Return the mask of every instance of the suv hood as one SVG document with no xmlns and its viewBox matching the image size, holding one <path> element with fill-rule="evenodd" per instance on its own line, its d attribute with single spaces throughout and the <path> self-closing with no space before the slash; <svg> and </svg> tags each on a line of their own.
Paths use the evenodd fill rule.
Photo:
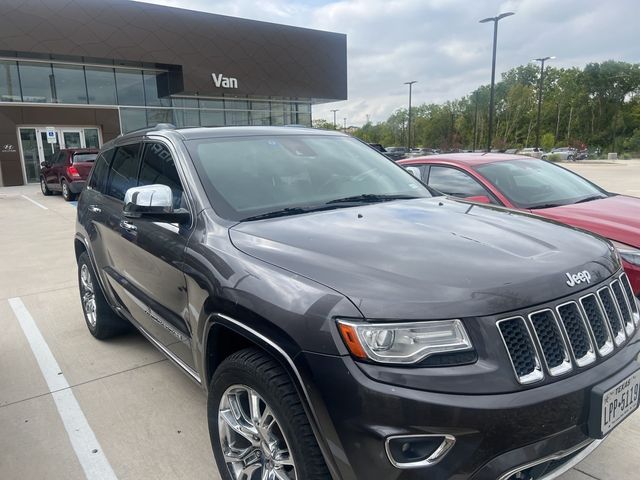
<svg viewBox="0 0 640 480">
<path fill-rule="evenodd" d="M 429 198 L 383 203 L 237 224 L 230 229 L 231 242 L 242 252 L 330 287 L 347 296 L 368 319 L 435 319 L 490 315 L 532 306 L 573 293 L 589 286 L 585 283 L 569 287 L 566 274 L 587 270 L 591 275 L 590 286 L 617 272 L 619 265 L 609 245 L 596 237 L 554 223 L 504 209 L 481 206 L 439 198 Z"/>
<path fill-rule="evenodd" d="M 608 198 L 587 202 L 531 211 L 536 214 L 591 231 L 607 238 L 640 248 L 640 199 L 621 195 L 616 195 Z"/>
</svg>

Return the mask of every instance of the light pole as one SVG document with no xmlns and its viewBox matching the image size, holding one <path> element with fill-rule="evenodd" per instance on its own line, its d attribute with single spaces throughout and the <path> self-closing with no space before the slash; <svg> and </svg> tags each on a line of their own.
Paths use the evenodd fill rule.
<svg viewBox="0 0 640 480">
<path fill-rule="evenodd" d="M 514 12 L 506 12 L 494 17 L 489 17 L 478 21 L 481 23 L 486 23 L 492 21 L 494 22 L 493 49 L 492 62 L 491 85 L 490 91 L 489 114 L 488 130 L 487 151 L 491 152 L 491 147 L 493 131 L 493 121 L 494 99 L 495 71 L 496 58 L 497 36 L 498 24 L 499 20 L 509 16 L 514 15 Z"/>
<path fill-rule="evenodd" d="M 408 114 L 408 118 L 407 141 L 407 149 L 410 150 L 411 148 L 411 120 L 412 114 L 411 116 L 412 110 L 412 85 L 418 82 L 416 81 L 411 81 L 403 83 L 409 86 L 409 95 Z"/>
<path fill-rule="evenodd" d="M 337 129 L 336 118 L 336 113 L 340 110 L 334 109 L 330 111 L 333 112 L 333 123 L 334 129 Z"/>
<path fill-rule="evenodd" d="M 534 59 L 534 61 L 542 62 L 541 63 L 540 78 L 539 82 L 538 97 L 537 114 L 536 137 L 535 147 L 540 148 L 540 130 L 541 110 L 541 106 L 543 93 L 543 89 L 544 69 L 545 61 L 557 58 L 554 56 L 549 56 L 547 57 Z"/>
</svg>

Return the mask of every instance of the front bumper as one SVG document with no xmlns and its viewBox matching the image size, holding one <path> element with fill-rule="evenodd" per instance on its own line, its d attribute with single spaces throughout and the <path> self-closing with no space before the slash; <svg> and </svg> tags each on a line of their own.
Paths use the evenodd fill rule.
<svg viewBox="0 0 640 480">
<path fill-rule="evenodd" d="M 319 419 L 321 434 L 332 452 L 333 460 L 344 479 L 398 479 L 405 480 L 430 478 L 464 480 L 495 480 L 510 472 L 516 472 L 534 463 L 557 457 L 549 468 L 554 469 L 582 452 L 593 443 L 587 432 L 590 392 L 594 386 L 611 378 L 623 378 L 640 367 L 636 359 L 640 351 L 640 342 L 636 336 L 628 345 L 606 361 L 582 372 L 553 383 L 512 393 L 489 395 L 435 393 L 415 390 L 374 381 L 349 357 L 338 357 L 309 353 L 300 354 L 295 360 L 301 371 L 311 373 L 310 382 L 314 386 L 311 400 L 316 411 L 323 413 Z M 447 455 L 436 464 L 416 469 L 400 469 L 392 465 L 385 451 L 384 442 L 390 435 L 446 434 L 455 436 L 456 442 Z M 469 392 L 473 392 L 473 385 L 468 385 Z"/>
</svg>

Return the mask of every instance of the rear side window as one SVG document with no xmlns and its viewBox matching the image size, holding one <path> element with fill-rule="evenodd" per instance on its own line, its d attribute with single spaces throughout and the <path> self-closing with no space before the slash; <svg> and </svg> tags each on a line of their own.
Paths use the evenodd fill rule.
<svg viewBox="0 0 640 480">
<path fill-rule="evenodd" d="M 166 146 L 160 143 L 147 143 L 143 155 L 143 159 L 139 179 L 139 185 L 143 185 L 162 184 L 170 187 L 173 195 L 173 208 L 187 208 L 183 201 L 183 195 L 184 191 L 180 181 L 176 166 L 173 158 Z"/>
<path fill-rule="evenodd" d="M 72 158 L 72 162 L 75 163 L 90 162 L 94 162 L 98 154 L 94 153 L 75 153 Z"/>
<path fill-rule="evenodd" d="M 127 190 L 137 185 L 137 176 L 139 164 L 139 157 L 140 143 L 125 145 L 117 148 L 115 152 L 110 171 L 108 184 L 106 194 L 122 201 Z"/>
<path fill-rule="evenodd" d="M 114 149 L 110 149 L 99 154 L 96 159 L 93 167 L 91 173 L 87 188 L 89 188 L 99 192 L 104 193 L 104 189 L 109 168 L 109 164 L 114 152 Z"/>
</svg>

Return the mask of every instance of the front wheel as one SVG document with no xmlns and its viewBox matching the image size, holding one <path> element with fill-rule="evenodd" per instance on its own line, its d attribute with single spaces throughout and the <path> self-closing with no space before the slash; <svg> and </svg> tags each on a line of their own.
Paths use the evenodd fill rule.
<svg viewBox="0 0 640 480">
<path fill-rule="evenodd" d="M 221 477 L 225 480 L 254 480 L 267 479 L 290 480 L 323 480 L 331 478 L 328 471 L 297 392 L 288 374 L 277 361 L 258 349 L 248 348 L 235 353 L 226 359 L 217 369 L 210 384 L 208 403 L 208 419 L 210 436 L 214 455 Z"/>
<path fill-rule="evenodd" d="M 48 187 L 45 179 L 44 176 L 41 176 L 40 179 L 40 183 L 42 194 L 45 196 L 51 196 L 52 194 L 52 192 Z"/>
<path fill-rule="evenodd" d="M 85 321 L 90 332 L 94 337 L 101 340 L 110 338 L 129 330 L 130 325 L 113 310 L 107 301 L 98 282 L 87 252 L 83 252 L 78 259 L 78 279 L 81 303 Z"/>
<path fill-rule="evenodd" d="M 569 155 L 567 158 L 568 161 L 574 161 L 574 157 L 573 155 Z"/>
</svg>

